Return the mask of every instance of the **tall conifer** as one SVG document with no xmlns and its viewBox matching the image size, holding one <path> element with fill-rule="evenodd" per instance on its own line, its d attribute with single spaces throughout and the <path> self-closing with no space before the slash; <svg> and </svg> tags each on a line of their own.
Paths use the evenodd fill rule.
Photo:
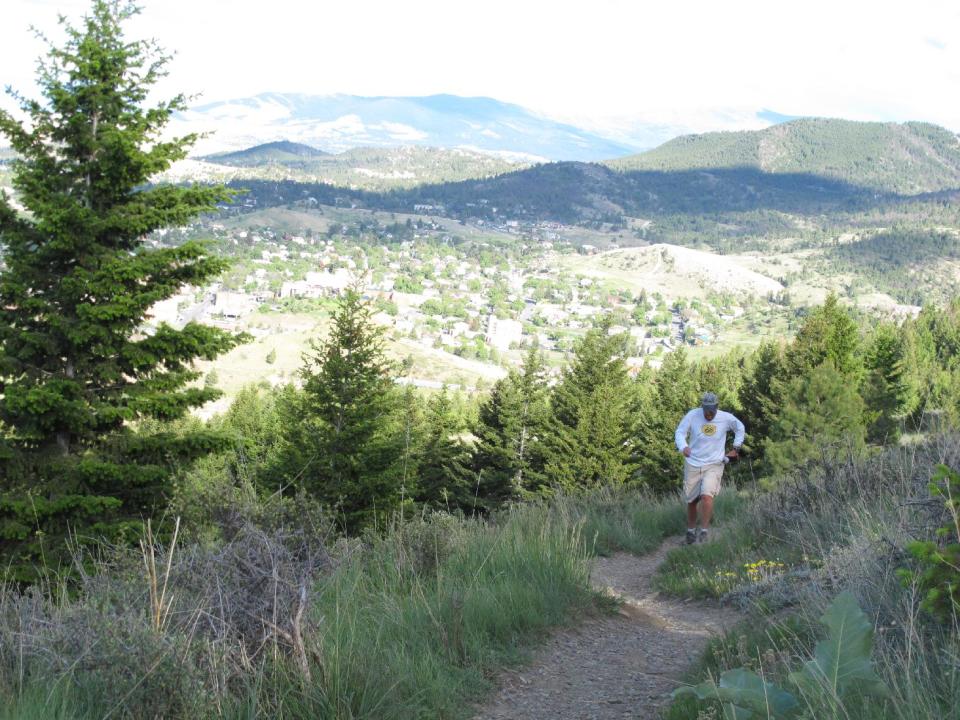
<svg viewBox="0 0 960 720">
<path fill-rule="evenodd" d="M 624 359 L 626 335 L 609 335 L 607 324 L 589 331 L 576 347 L 574 357 L 551 397 L 552 421 L 548 438 L 549 458 L 545 472 L 550 483 L 560 487 L 583 488 L 622 483 L 632 479 L 638 466 L 635 443 L 635 424 L 637 419 L 636 386 L 629 376 Z"/>
<path fill-rule="evenodd" d="M 884 323 L 877 327 L 867 352 L 865 364 L 867 372 L 863 386 L 863 394 L 868 416 L 868 439 L 875 442 L 893 444 L 898 440 L 902 418 L 913 410 L 916 400 L 916 391 L 906 364 L 906 348 L 903 336 L 895 325 Z"/>
<path fill-rule="evenodd" d="M 448 510 L 459 509 L 469 512 L 475 508 L 477 500 L 473 474 L 468 466 L 470 457 L 458 435 L 459 431 L 448 392 L 445 386 L 440 392 L 432 397 L 427 404 L 424 444 L 418 470 L 418 500 L 434 507 Z"/>
<path fill-rule="evenodd" d="M 866 432 L 864 424 L 864 404 L 855 385 L 828 360 L 812 370 L 795 378 L 787 384 L 783 405 L 775 418 L 765 445 L 765 458 L 774 472 L 785 472 L 810 460 L 835 459 L 849 453 L 862 451 Z"/>
<path fill-rule="evenodd" d="M 23 122 L 0 110 L 0 133 L 8 138 L 19 158 L 13 163 L 13 185 L 26 213 L 17 212 L 10 198 L 0 197 L 0 244 L 6 267 L 0 275 L 0 465 L 0 547 L 13 565 L 45 555 L 47 559 L 69 527 L 80 535 L 123 536 L 161 504 L 170 482 L 170 468 L 218 444 L 210 434 L 136 436 L 131 425 L 144 418 L 173 419 L 219 395 L 215 389 L 189 385 L 199 376 L 192 368 L 194 358 L 211 359 L 239 341 L 223 331 L 191 323 L 179 331 L 163 324 L 149 335 L 142 328 L 148 309 L 186 284 L 200 284 L 222 271 L 225 265 L 194 241 L 162 250 L 144 246 L 143 236 L 159 228 L 182 225 L 230 197 L 224 186 L 147 186 L 151 177 L 185 156 L 196 136 L 163 139 L 161 132 L 174 112 L 186 108 L 183 95 L 151 106 L 146 101 L 151 86 L 165 74 L 166 57 L 153 43 L 126 40 L 121 25 L 139 10 L 119 0 L 96 0 L 78 28 L 65 23 L 66 41 L 62 47 L 51 47 L 38 72 L 41 101 L 16 96 L 27 119 Z"/>
<path fill-rule="evenodd" d="M 532 347 L 527 353 L 521 371 L 511 370 L 507 377 L 500 380 L 494 385 L 489 396 L 480 407 L 478 421 L 475 433 L 478 439 L 474 450 L 473 468 L 479 475 L 480 495 L 489 502 L 496 503 L 538 492 L 544 482 L 545 448 L 544 443 L 547 431 L 548 411 L 546 373 L 542 355 L 538 349 Z"/>
<path fill-rule="evenodd" d="M 288 447 L 295 463 L 287 462 L 288 480 L 293 480 L 324 503 L 337 506 L 346 529 L 354 531 L 381 515 L 397 508 L 401 499 L 403 439 L 398 427 L 400 396 L 393 383 L 394 365 L 385 357 L 383 331 L 372 322 L 370 306 L 363 298 L 358 287 L 350 287 L 344 294 L 334 315 L 328 337 L 321 342 L 314 342 L 301 371 L 305 383 L 300 415 L 289 423 Z"/>
<path fill-rule="evenodd" d="M 675 429 L 687 411 L 699 403 L 696 368 L 689 362 L 685 349 L 681 347 L 667 355 L 656 375 L 651 378 L 646 372 L 641 378 L 640 397 L 640 409 L 637 415 L 637 433 L 640 461 L 641 477 L 645 486 L 657 490 L 666 490 L 676 488 L 682 473 L 682 459 L 674 444 Z"/>
</svg>

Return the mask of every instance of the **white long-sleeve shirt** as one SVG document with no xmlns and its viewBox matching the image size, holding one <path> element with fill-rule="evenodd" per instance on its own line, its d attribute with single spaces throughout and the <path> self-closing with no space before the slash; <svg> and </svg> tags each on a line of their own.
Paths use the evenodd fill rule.
<svg viewBox="0 0 960 720">
<path fill-rule="evenodd" d="M 675 433 L 676 448 L 681 452 L 688 446 L 692 449 L 687 461 L 690 465 L 697 467 L 722 462 L 725 452 L 726 436 L 729 431 L 734 433 L 733 447 L 738 449 L 744 441 L 745 428 L 742 422 L 730 413 L 718 409 L 714 418 L 709 421 L 705 418 L 702 408 L 695 408 L 687 413 L 680 422 Z"/>
</svg>

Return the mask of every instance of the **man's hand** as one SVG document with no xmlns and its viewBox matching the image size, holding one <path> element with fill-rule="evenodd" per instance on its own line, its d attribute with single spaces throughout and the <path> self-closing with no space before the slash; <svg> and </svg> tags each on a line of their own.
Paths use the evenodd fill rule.
<svg viewBox="0 0 960 720">
<path fill-rule="evenodd" d="M 691 448 L 688 446 L 683 449 L 682 453 L 685 457 L 689 457 L 691 453 Z"/>
<path fill-rule="evenodd" d="M 736 459 L 738 456 L 738 452 L 736 448 L 732 449 L 726 453 L 726 457 L 728 457 L 732 459 Z"/>
</svg>

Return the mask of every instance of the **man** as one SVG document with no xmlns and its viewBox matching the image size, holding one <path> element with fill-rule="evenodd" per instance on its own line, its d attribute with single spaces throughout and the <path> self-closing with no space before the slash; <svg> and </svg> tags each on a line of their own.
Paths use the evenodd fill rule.
<svg viewBox="0 0 960 720">
<path fill-rule="evenodd" d="M 700 510 L 700 522 L 699 541 L 706 542 L 713 511 L 713 499 L 719 493 L 725 463 L 736 456 L 744 440 L 745 428 L 741 421 L 730 413 L 719 410 L 716 393 L 708 392 L 703 395 L 701 407 L 690 410 L 679 423 L 675 433 L 676 448 L 685 456 L 684 475 L 684 497 L 687 504 L 687 519 L 686 542 L 690 545 L 698 540 L 697 525 L 698 505 Z M 727 432 L 734 432 L 733 449 L 725 454 Z"/>
</svg>

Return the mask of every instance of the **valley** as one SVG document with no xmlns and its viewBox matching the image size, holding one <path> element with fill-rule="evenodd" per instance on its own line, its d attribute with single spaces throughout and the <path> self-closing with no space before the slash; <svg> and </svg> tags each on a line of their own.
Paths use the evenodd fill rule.
<svg viewBox="0 0 960 720">
<path fill-rule="evenodd" d="M 158 179 L 174 182 L 225 182 L 240 193 L 218 213 L 149 238 L 153 247 L 173 247 L 191 238 L 207 241 L 231 266 L 214 284 L 185 290 L 154 309 L 152 322 L 180 326 L 193 319 L 251 333 L 254 341 L 200 367 L 228 393 L 221 408 L 248 382 L 293 383 L 310 341 L 322 336 L 337 295 L 350 283 L 360 283 L 372 301 L 404 383 L 481 391 L 520 362 L 526 347 L 539 346 L 555 377 L 583 333 L 600 323 L 628 336 L 628 365 L 657 367 L 668 352 L 685 345 L 694 358 L 747 350 L 769 337 L 789 337 L 807 312 L 834 292 L 855 312 L 878 318 L 913 317 L 924 303 L 943 304 L 960 291 L 960 150 L 955 136 L 935 126 L 799 119 L 763 130 L 680 137 L 650 151 L 600 163 L 554 162 L 541 165 L 467 148 L 369 147 L 330 152 L 298 142 L 276 142 L 183 160 Z M 0 155 L 0 185 L 8 178 L 11 152 Z"/>
</svg>

